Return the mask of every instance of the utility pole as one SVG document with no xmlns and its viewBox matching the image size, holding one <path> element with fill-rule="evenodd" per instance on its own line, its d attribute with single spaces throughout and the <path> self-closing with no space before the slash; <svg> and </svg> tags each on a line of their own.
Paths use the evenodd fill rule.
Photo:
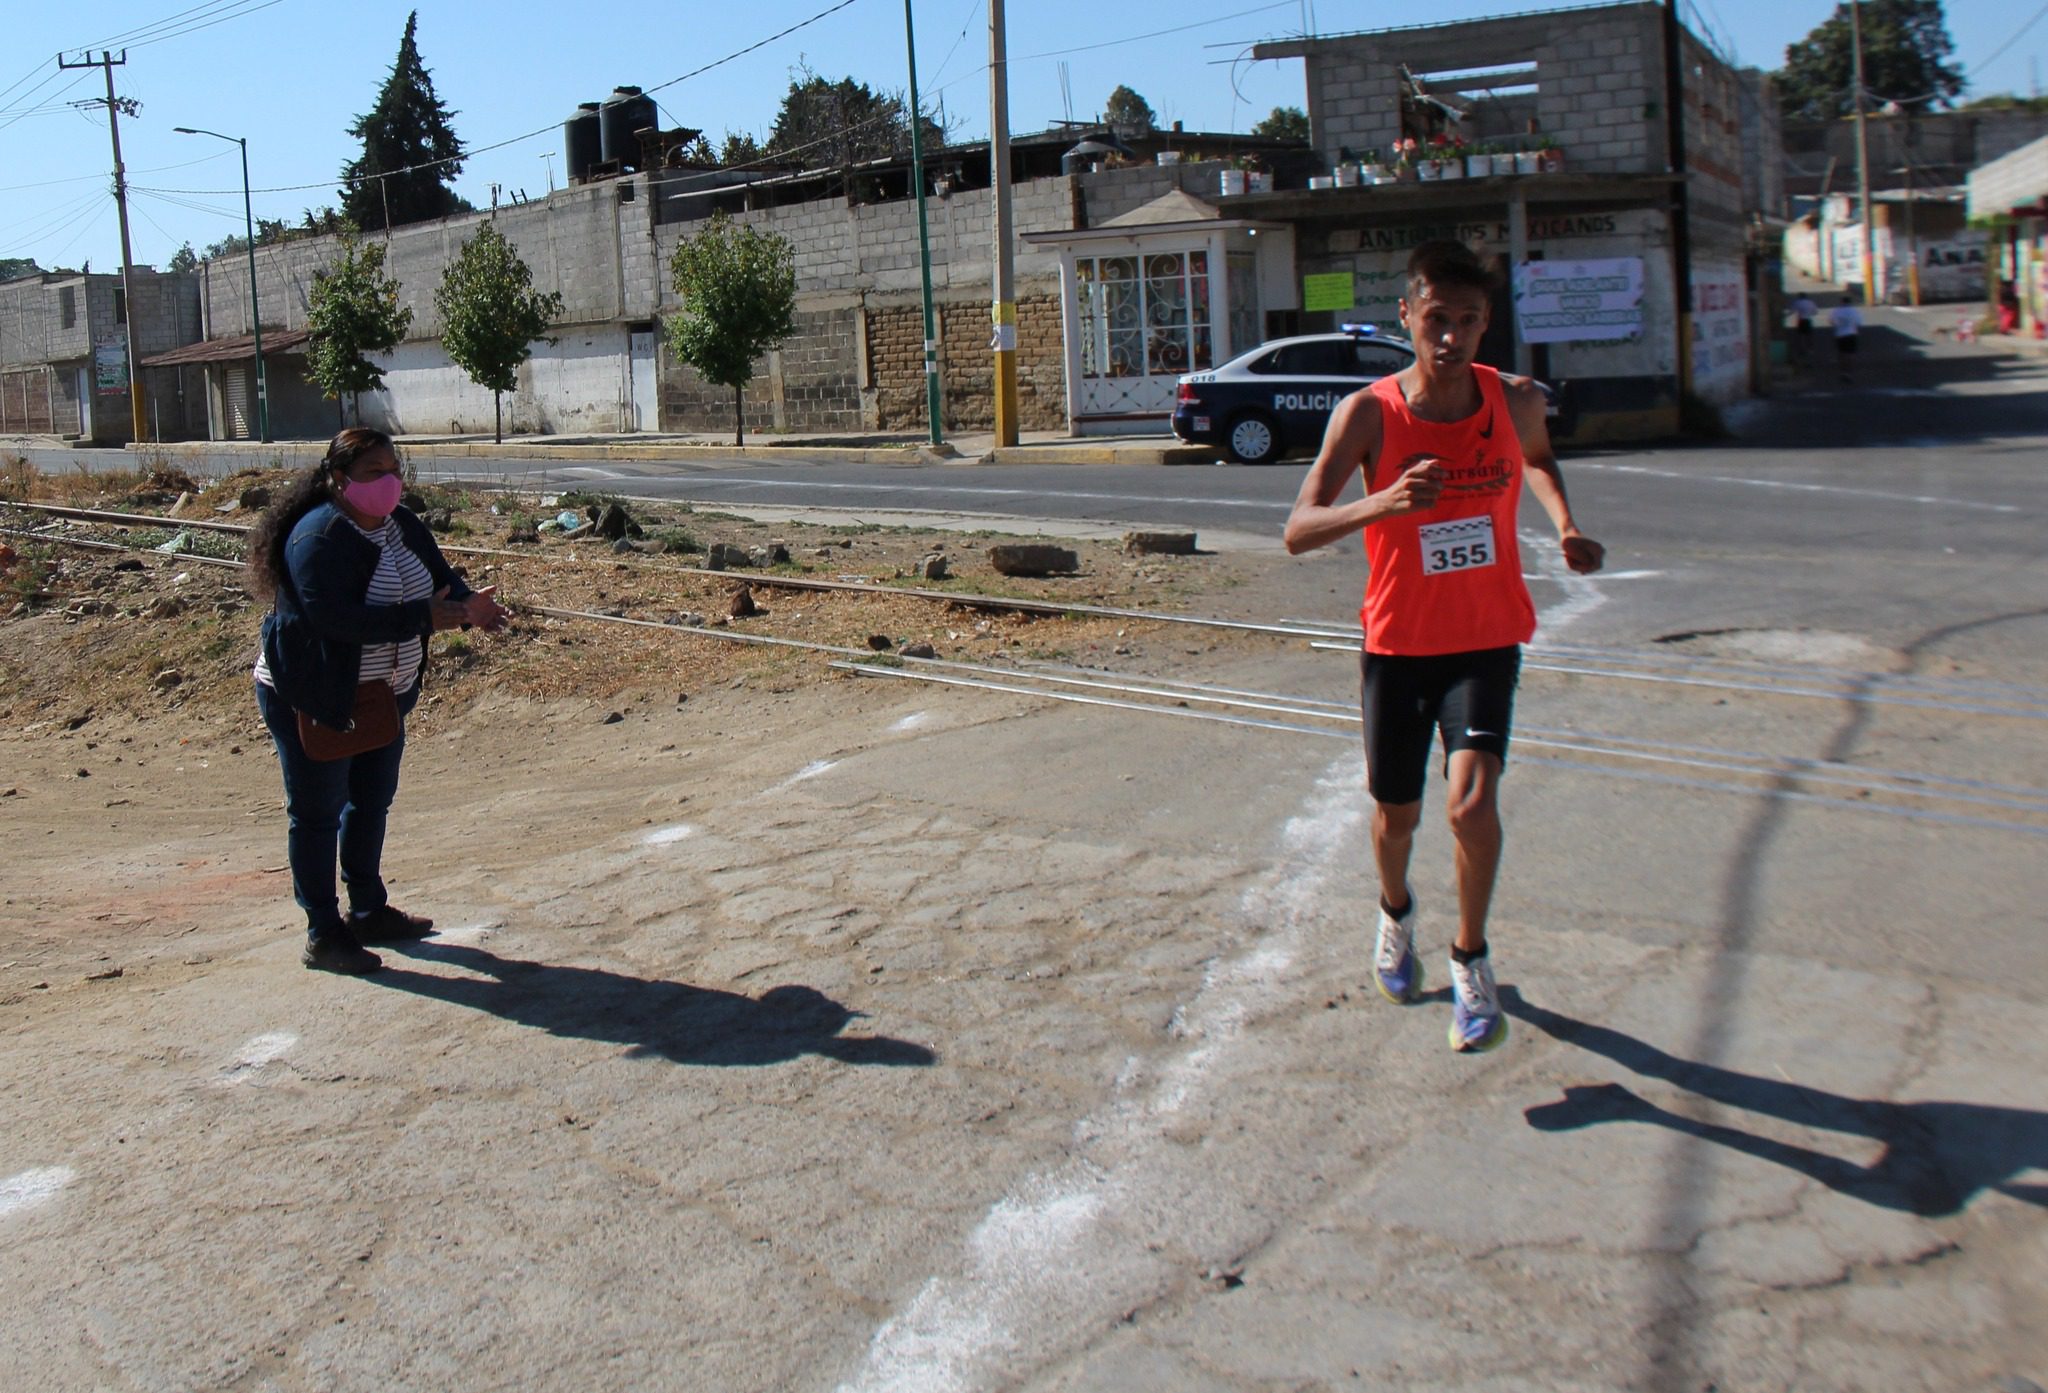
<svg viewBox="0 0 2048 1393">
<path fill-rule="evenodd" d="M 144 393 L 139 364 L 137 333 L 138 304 L 135 296 L 130 235 L 126 203 L 125 171 L 121 153 L 118 126 L 120 104 L 115 95 L 111 67 L 126 65 L 125 48 L 118 60 L 104 49 L 97 61 L 84 52 L 79 63 L 70 63 L 59 57 L 60 70 L 99 66 L 104 69 L 106 90 L 105 102 L 109 118 L 114 164 L 114 176 L 122 258 L 122 290 L 125 312 L 127 371 L 131 409 L 132 439 L 140 445 L 146 438 Z"/>
<path fill-rule="evenodd" d="M 1681 24 L 1676 0 L 1666 0 L 1662 32 L 1666 86 L 1665 115 L 1670 172 L 1679 176 L 1672 189 L 1671 238 L 1677 320 L 1677 357 L 1681 392 L 1691 392 L 1694 380 L 1694 319 L 1689 184 L 1685 130 L 1684 72 Z"/>
<path fill-rule="evenodd" d="M 1869 172 L 1862 35 L 1860 24 L 1861 0 L 1849 0 L 1852 34 L 1852 60 L 1854 113 L 1862 235 L 1863 291 L 1865 306 L 1876 304 L 1875 286 L 1876 274 L 1874 227 Z"/>
<path fill-rule="evenodd" d="M 228 136 L 218 132 L 197 128 L 175 127 L 175 133 L 207 135 L 237 144 L 240 150 L 245 199 L 245 228 L 250 290 L 250 306 L 259 440 L 266 444 L 271 442 L 267 408 L 267 381 L 263 355 L 256 252 L 246 138 Z"/>
<path fill-rule="evenodd" d="M 1016 355 L 1017 319 L 1013 285 L 1012 208 L 1009 145 L 1004 0 L 989 0 L 990 36 L 991 170 L 993 197 L 993 320 L 995 445 L 999 448 L 1017 445 L 1019 435 Z"/>
<path fill-rule="evenodd" d="M 943 442 L 941 411 L 941 387 L 937 357 L 936 329 L 932 287 L 931 261 L 921 137 L 921 109 L 919 103 L 911 0 L 905 0 L 906 43 L 908 50 L 912 179 L 917 211 L 922 283 L 922 302 L 924 333 L 923 355 L 930 443 L 936 446 Z"/>
</svg>

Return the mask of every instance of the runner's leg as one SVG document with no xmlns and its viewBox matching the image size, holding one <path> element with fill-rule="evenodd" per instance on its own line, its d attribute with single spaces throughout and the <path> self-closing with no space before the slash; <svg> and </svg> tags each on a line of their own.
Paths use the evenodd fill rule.
<svg viewBox="0 0 2048 1393">
<path fill-rule="evenodd" d="M 1502 852 L 1504 837 L 1496 800 L 1502 764 L 1498 756 L 1470 749 L 1454 751 L 1449 760 L 1447 813 L 1456 844 L 1455 856 L 1459 897 L 1459 927 L 1454 947 L 1475 954 L 1486 947 L 1486 922 Z"/>
</svg>

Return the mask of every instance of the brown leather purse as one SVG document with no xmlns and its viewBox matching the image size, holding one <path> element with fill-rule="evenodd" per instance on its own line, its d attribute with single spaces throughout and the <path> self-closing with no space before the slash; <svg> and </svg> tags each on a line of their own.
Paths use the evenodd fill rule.
<svg viewBox="0 0 2048 1393">
<path fill-rule="evenodd" d="M 393 743 L 400 734 L 400 723 L 396 695 L 388 682 L 377 680 L 358 684 L 349 729 L 337 730 L 317 722 L 303 711 L 296 712 L 298 733 L 305 755 L 314 761 L 329 762 L 376 750 Z"/>
</svg>

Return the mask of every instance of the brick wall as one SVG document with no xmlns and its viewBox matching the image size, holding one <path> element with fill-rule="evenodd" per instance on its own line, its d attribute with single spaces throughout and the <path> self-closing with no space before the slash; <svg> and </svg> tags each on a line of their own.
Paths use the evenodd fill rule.
<svg viewBox="0 0 2048 1393">
<path fill-rule="evenodd" d="M 938 305 L 941 387 L 946 429 L 976 431 L 993 429 L 994 370 L 989 302 L 958 300 Z M 922 352 L 923 326 L 921 307 L 914 304 L 868 307 L 868 376 L 873 385 L 876 429 L 907 430 L 928 424 Z M 1050 292 L 1018 296 L 1018 425 L 1025 430 L 1065 430 L 1066 410 L 1059 296 Z"/>
</svg>

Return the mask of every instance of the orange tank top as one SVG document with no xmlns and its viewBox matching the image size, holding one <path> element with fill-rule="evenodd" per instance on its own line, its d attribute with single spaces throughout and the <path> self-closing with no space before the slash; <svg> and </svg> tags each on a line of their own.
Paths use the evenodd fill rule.
<svg viewBox="0 0 2048 1393">
<path fill-rule="evenodd" d="M 1366 484 L 1368 492 L 1384 489 L 1422 457 L 1437 456 L 1448 473 L 1437 505 L 1426 511 L 1383 519 L 1368 526 L 1363 533 L 1369 571 L 1361 613 L 1366 649 L 1375 653 L 1422 656 L 1483 650 L 1525 643 L 1535 630 L 1534 607 L 1523 578 L 1516 536 L 1516 521 L 1525 461 L 1497 370 L 1481 365 L 1472 366 L 1482 403 L 1474 415 L 1456 422 L 1431 422 L 1414 416 L 1394 375 L 1380 379 L 1370 389 L 1381 405 L 1382 443 Z"/>
</svg>

